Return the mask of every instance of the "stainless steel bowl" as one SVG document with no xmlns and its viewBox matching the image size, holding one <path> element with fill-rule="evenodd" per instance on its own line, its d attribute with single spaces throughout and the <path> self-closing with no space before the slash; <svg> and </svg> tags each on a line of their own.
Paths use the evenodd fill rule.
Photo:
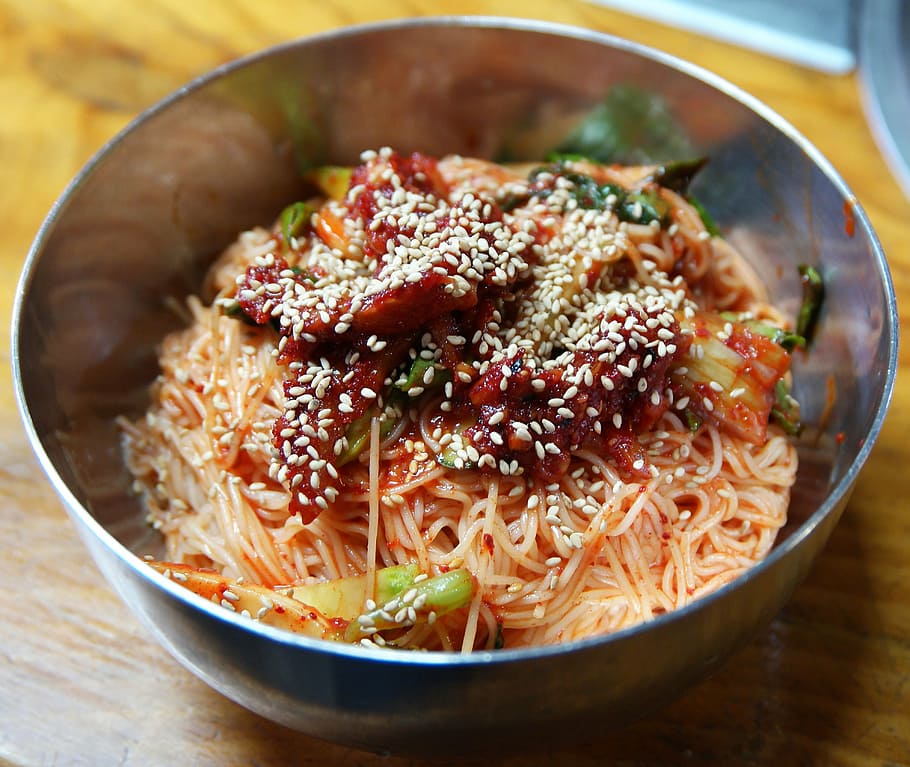
<svg viewBox="0 0 910 767">
<path fill-rule="evenodd" d="M 25 266 L 15 308 L 12 345 L 18 402 L 34 449 L 101 571 L 154 636 L 187 667 L 225 695 L 266 717 L 325 739 L 379 751 L 432 754 L 484 748 L 496 740 L 511 747 L 569 734 L 594 719 L 600 731 L 661 704 L 710 671 L 773 617 L 807 571 L 835 524 L 882 425 L 896 371 L 897 314 L 887 263 L 864 212 L 830 164 L 781 118 L 726 82 L 672 57 L 602 34 L 524 21 L 448 17 L 342 30 L 290 43 L 218 69 L 153 107 L 103 149 L 71 184 L 42 227 Z M 156 373 L 155 343 L 177 323 L 167 304 L 193 291 L 211 258 L 243 228 L 268 221 L 301 191 L 297 169 L 316 162 L 350 163 L 362 149 L 389 145 L 404 150 L 534 158 L 618 84 L 647 93 L 672 120 L 672 144 L 712 159 L 694 188 L 726 233 L 752 260 L 778 302 L 794 311 L 800 299 L 797 262 L 815 263 L 825 275 L 828 297 L 813 350 L 795 359 L 795 391 L 810 427 L 800 443 L 801 465 L 788 525 L 769 558 L 737 582 L 687 608 L 611 636 L 555 647 L 462 655 L 373 651 L 309 640 L 253 623 L 193 596 L 144 566 L 138 555 L 161 550 L 130 490 L 113 417 L 143 408 L 145 387 Z"/>
</svg>

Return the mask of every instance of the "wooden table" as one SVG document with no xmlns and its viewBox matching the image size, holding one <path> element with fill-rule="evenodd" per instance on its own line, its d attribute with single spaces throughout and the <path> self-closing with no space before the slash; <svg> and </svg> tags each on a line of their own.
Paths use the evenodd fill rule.
<svg viewBox="0 0 910 767">
<path fill-rule="evenodd" d="M 492 3 L 416 0 L 363 4 L 350 0 L 233 2 L 170 0 L 124 3 L 113 0 L 0 0 L 0 265 L 6 278 L 0 296 L 3 317 L 11 313 L 15 280 L 35 232 L 56 197 L 91 154 L 144 107 L 210 67 L 280 41 L 352 23 L 419 14 L 468 12 L 523 16 L 582 25 L 648 43 L 711 69 L 759 97 L 795 124 L 833 161 L 868 211 L 889 256 L 899 296 L 910 296 L 910 207 L 882 161 L 861 110 L 860 86 L 855 76 L 831 77 L 582 3 L 553 0 L 504 0 Z M 552 764 L 894 765 L 910 763 L 910 446 L 910 389 L 900 386 L 881 437 L 842 521 L 810 576 L 774 623 L 714 676 L 656 714 L 618 734 L 544 755 L 517 755 L 502 762 L 513 767 Z M 414 762 L 376 757 L 316 741 L 263 720 L 216 694 L 182 668 L 145 634 L 95 570 L 34 460 L 20 426 L 10 382 L 8 346 L 4 333 L 0 405 L 0 765 L 243 765 L 334 764 L 394 767 Z"/>
</svg>

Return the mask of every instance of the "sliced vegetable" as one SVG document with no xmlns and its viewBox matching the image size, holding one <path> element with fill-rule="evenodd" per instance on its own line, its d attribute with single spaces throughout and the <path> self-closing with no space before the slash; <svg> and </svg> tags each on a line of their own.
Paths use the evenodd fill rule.
<svg viewBox="0 0 910 767">
<path fill-rule="evenodd" d="M 336 462 L 336 466 L 342 466 L 355 459 L 366 447 L 369 443 L 370 430 L 372 418 L 377 414 L 372 410 L 350 423 L 345 430 L 345 436 L 347 440 L 347 447 L 339 456 Z M 391 431 L 394 425 L 394 421 L 387 417 L 380 420 L 380 438 L 384 439 Z"/>
<path fill-rule="evenodd" d="M 352 167 L 327 165 L 313 169 L 305 177 L 310 181 L 327 197 L 334 200 L 341 200 L 345 198 L 349 189 L 353 171 Z"/>
<path fill-rule="evenodd" d="M 424 389 L 442 385 L 451 379 L 451 373 L 438 363 L 418 356 L 413 362 L 406 377 L 395 382 L 395 388 L 406 393 L 416 388 Z M 431 375 L 427 373 L 430 369 L 434 371 Z"/>
<path fill-rule="evenodd" d="M 400 628 L 428 621 L 469 603 L 474 594 L 474 580 L 468 570 L 458 569 L 418 582 L 419 568 L 415 563 L 378 569 L 376 573 L 376 603 L 382 606 L 361 614 L 367 600 L 365 576 L 353 576 L 318 584 L 298 586 L 281 591 L 223 576 L 215 571 L 199 569 L 187 565 L 149 560 L 151 567 L 189 590 L 225 608 L 267 624 L 319 639 L 338 641 L 356 641 L 378 630 Z"/>
<path fill-rule="evenodd" d="M 686 194 L 692 181 L 699 171 L 703 169 L 708 162 L 708 158 L 701 157 L 695 159 L 683 160 L 667 163 L 658 167 L 652 174 L 651 179 L 659 185 L 668 188 L 681 194 Z"/>
<path fill-rule="evenodd" d="M 352 620 L 361 613 L 368 596 L 366 575 L 341 578 L 319 583 L 296 586 L 286 594 L 297 600 L 313 607 L 326 615 Z M 416 563 L 381 568 L 376 571 L 375 588 L 375 602 L 384 604 L 411 586 L 420 572 Z"/>
<path fill-rule="evenodd" d="M 800 277 L 803 288 L 803 297 L 796 324 L 796 332 L 805 339 L 807 344 L 811 343 L 824 300 L 825 288 L 821 275 L 815 267 L 803 264 L 798 267 Z"/>
<path fill-rule="evenodd" d="M 375 600 L 380 603 L 386 602 L 413 585 L 415 579 L 419 574 L 419 569 L 416 563 L 385 567 L 376 571 L 375 594 Z M 365 584 L 365 576 L 363 576 Z"/>
<path fill-rule="evenodd" d="M 569 181 L 572 185 L 569 191 L 579 208 L 598 210 L 613 210 L 620 220 L 630 223 L 645 224 L 658 221 L 663 225 L 668 224 L 670 207 L 655 190 L 647 189 L 632 191 L 611 183 L 600 184 L 589 175 L 568 170 L 561 164 L 534 169 L 529 176 L 529 180 L 533 186 L 538 176 L 545 172 Z M 535 190 L 529 196 L 546 197 L 552 192 L 552 187 L 546 186 Z M 519 205 L 524 202 L 515 197 L 511 202 Z"/>
<path fill-rule="evenodd" d="M 797 347 L 802 348 L 806 346 L 806 339 L 798 334 L 761 321 L 749 318 L 743 318 L 733 313 L 726 312 L 721 314 L 722 318 L 728 321 L 741 323 L 752 331 L 768 338 L 781 346 L 790 353 Z"/>
<path fill-rule="evenodd" d="M 788 435 L 795 436 L 801 432 L 800 409 L 798 403 L 790 394 L 790 388 L 785 379 L 780 379 L 775 388 L 775 402 L 771 411 L 771 417 L 777 424 L 781 426 Z"/>
<path fill-rule="evenodd" d="M 356 641 L 377 631 L 413 626 L 419 623 L 433 622 L 438 617 L 469 604 L 474 594 L 474 578 L 467 569 L 459 568 L 413 584 L 407 591 L 363 614 L 349 624 L 344 637 L 349 641 Z"/>
<path fill-rule="evenodd" d="M 287 595 L 260 585 L 237 581 L 210 570 L 201 570 L 187 565 L 150 561 L 150 566 L 167 577 L 206 599 L 232 611 L 244 614 L 263 623 L 318 639 L 339 640 L 343 639 L 347 621 L 329 618 L 315 608 Z"/>
<path fill-rule="evenodd" d="M 785 349 L 765 336 L 754 332 L 744 325 L 727 321 L 717 315 L 701 314 L 692 319 L 680 319 L 681 328 L 691 333 L 691 345 L 669 374 L 675 388 L 675 401 L 701 418 L 713 421 L 729 432 L 758 445 L 764 441 L 770 413 L 776 397 L 775 388 L 789 368 L 789 355 Z"/>
<path fill-rule="evenodd" d="M 700 201 L 695 196 L 688 195 L 687 200 L 695 209 L 699 216 L 707 232 L 713 237 L 718 237 L 721 233 L 714 219 Z"/>
<path fill-rule="evenodd" d="M 229 317 L 241 320 L 247 324 L 255 327 L 257 323 L 245 313 L 238 299 L 225 303 L 221 304 L 223 314 Z"/>
<path fill-rule="evenodd" d="M 314 229 L 317 236 L 329 247 L 347 254 L 350 241 L 350 234 L 346 231 L 344 221 L 329 206 L 323 206 L 313 220 Z"/>
<path fill-rule="evenodd" d="M 641 192 L 630 192 L 623 197 L 617 209 L 617 215 L 619 219 L 630 223 L 647 224 L 657 220 L 661 225 L 667 224 L 670 209 L 668 204 L 654 192 L 645 191 Z"/>
<path fill-rule="evenodd" d="M 476 468 L 476 463 L 472 461 L 467 461 L 459 456 L 459 448 L 464 447 L 464 439 L 462 435 L 470 428 L 476 424 L 472 419 L 458 423 L 453 433 L 453 439 L 447 443 L 436 457 L 438 463 L 446 468 L 457 469 L 471 469 Z"/>
<path fill-rule="evenodd" d="M 311 217 L 317 210 L 316 206 L 310 203 L 298 201 L 286 207 L 279 216 L 279 220 L 282 234 L 285 242 L 290 242 L 291 238 L 295 238 L 300 236 L 307 230 L 310 225 Z"/>
</svg>

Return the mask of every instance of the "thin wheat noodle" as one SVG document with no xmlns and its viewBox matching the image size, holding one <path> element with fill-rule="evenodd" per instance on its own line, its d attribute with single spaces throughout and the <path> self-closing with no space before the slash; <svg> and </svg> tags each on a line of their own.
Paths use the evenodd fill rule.
<svg viewBox="0 0 910 767">
<path fill-rule="evenodd" d="M 268 586 L 309 583 L 365 573 L 368 593 L 373 593 L 378 567 L 412 561 L 428 576 L 466 566 L 478 586 L 468 607 L 402 631 L 396 642 L 406 646 L 467 652 L 503 641 L 510 648 L 558 642 L 617 630 L 681 607 L 729 582 L 767 555 L 783 523 L 797 465 L 795 447 L 777 427 L 770 426 L 765 444 L 753 445 L 706 423 L 693 432 L 680 413 L 670 407 L 640 439 L 652 469 L 651 478 L 631 477 L 606 456 L 584 447 L 573 452 L 566 475 L 548 483 L 528 477 L 456 469 L 430 459 L 407 468 L 421 450 L 433 457 L 446 449 L 436 421 L 440 398 L 428 396 L 410 405 L 413 412 L 381 437 L 379 418 L 370 420 L 367 451 L 342 469 L 348 481 L 334 505 L 309 524 L 287 511 L 291 493 L 272 473 L 272 426 L 284 410 L 283 370 L 275 363 L 275 336 L 269 327 L 245 325 L 194 296 L 187 301 L 189 327 L 165 338 L 160 349 L 161 370 L 148 413 L 137 421 L 123 421 L 128 464 L 145 499 L 151 522 L 164 536 L 166 559 L 207 567 Z M 662 188 L 660 194 L 671 210 L 672 227 L 628 224 L 628 248 L 622 254 L 643 281 L 654 268 L 669 270 L 679 263 L 701 305 L 710 310 L 746 309 L 761 317 L 780 318 L 755 273 L 726 241 L 709 235 L 697 210 L 681 194 Z M 242 234 L 213 266 L 205 281 L 209 295 L 233 295 L 238 273 L 274 248 L 274 234 L 264 228 Z M 490 168 L 479 160 L 439 163 L 452 187 L 483 179 Z M 597 170 L 608 182 L 628 186 L 640 180 L 640 171 L 610 167 Z M 324 246 L 326 264 L 339 265 L 342 257 Z"/>
</svg>

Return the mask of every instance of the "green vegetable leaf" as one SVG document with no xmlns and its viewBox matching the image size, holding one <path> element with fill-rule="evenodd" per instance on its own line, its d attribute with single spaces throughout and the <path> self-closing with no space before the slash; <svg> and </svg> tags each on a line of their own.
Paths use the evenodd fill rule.
<svg viewBox="0 0 910 767">
<path fill-rule="evenodd" d="M 713 218 L 698 198 L 688 194 L 687 199 L 697 212 L 708 233 L 713 237 L 719 237 L 721 233 Z"/>
<path fill-rule="evenodd" d="M 529 175 L 529 181 L 533 184 L 540 175 L 545 172 L 563 178 L 571 183 L 569 191 L 579 208 L 598 210 L 613 210 L 621 221 L 640 224 L 647 224 L 657 220 L 663 225 L 669 221 L 669 205 L 655 192 L 649 190 L 634 192 L 611 183 L 600 184 L 590 175 L 566 170 L 564 166 L 557 164 L 534 169 Z M 535 197 L 546 197 L 552 192 L 551 188 L 547 186 L 532 193 Z"/>
<path fill-rule="evenodd" d="M 561 164 L 569 162 L 597 161 L 592 158 L 578 153 L 552 151 L 547 154 L 545 159 L 548 163 Z"/>
<path fill-rule="evenodd" d="M 675 161 L 662 165 L 650 176 L 654 182 L 662 186 L 682 194 L 686 194 L 691 183 L 696 174 L 707 164 L 708 158 L 703 157 L 695 159 Z"/>
<path fill-rule="evenodd" d="M 602 163 L 648 164 L 693 155 L 692 147 L 664 99 L 656 93 L 631 85 L 620 85 L 612 88 L 602 103 L 589 112 L 554 150 L 557 155 L 581 156 Z"/>
</svg>

